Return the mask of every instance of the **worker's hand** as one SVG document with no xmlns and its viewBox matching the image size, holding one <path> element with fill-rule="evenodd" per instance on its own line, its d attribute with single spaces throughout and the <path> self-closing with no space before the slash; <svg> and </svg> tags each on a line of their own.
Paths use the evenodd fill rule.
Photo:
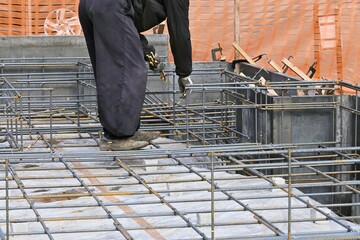
<svg viewBox="0 0 360 240">
<path fill-rule="evenodd" d="M 159 73 L 163 71 L 165 67 L 165 64 L 158 59 L 156 55 L 152 52 L 150 52 L 145 56 L 145 60 L 148 62 L 150 70 L 152 70 L 154 72 Z"/>
<path fill-rule="evenodd" d="M 148 57 L 153 55 L 154 56 L 156 55 L 156 51 L 153 45 L 148 44 L 141 46 L 143 47 L 144 59 L 146 61 L 148 61 Z"/>
<path fill-rule="evenodd" d="M 159 73 L 160 75 L 160 79 L 166 82 L 167 81 L 167 77 L 164 71 L 165 67 L 165 64 L 162 62 L 160 60 L 157 56 L 155 52 L 155 48 L 151 45 L 147 45 L 143 48 L 144 54 L 144 58 L 146 62 L 147 60 L 150 70 L 151 70 L 156 73 Z"/>
<path fill-rule="evenodd" d="M 150 45 L 148 44 L 143 46 L 144 58 L 144 60 L 148 62 L 150 70 L 154 71 L 155 72 L 159 72 L 164 69 L 159 70 L 160 66 L 160 62 L 158 58 L 157 57 L 156 51 L 153 45 Z"/>
<path fill-rule="evenodd" d="M 188 76 L 186 77 L 180 77 L 179 76 L 178 81 L 180 92 L 182 95 L 179 97 L 185 99 L 191 92 L 191 90 L 185 88 L 188 86 L 192 85 L 193 83 L 190 77 Z"/>
</svg>

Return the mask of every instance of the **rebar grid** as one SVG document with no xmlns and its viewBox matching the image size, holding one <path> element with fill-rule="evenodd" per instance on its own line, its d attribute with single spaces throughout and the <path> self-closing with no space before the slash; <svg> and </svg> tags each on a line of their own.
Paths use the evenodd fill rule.
<svg viewBox="0 0 360 240">
<path fill-rule="evenodd" d="M 124 152 L 101 152 L 97 150 L 100 126 L 96 113 L 96 90 L 87 59 L 48 59 L 15 59 L 2 60 L 2 81 L 1 98 L 3 135 L 9 145 L 0 150 L 3 167 L 0 172 L 0 203 L 0 212 L 7 213 L 0 220 L 1 233 L 5 239 L 65 239 L 74 238 L 80 234 L 89 238 L 147 239 L 316 239 L 323 237 L 351 238 L 359 236 L 359 226 L 353 222 L 360 222 L 359 199 L 359 167 L 357 130 L 358 100 L 353 104 L 346 103 L 345 89 L 354 91 L 357 100 L 359 87 L 340 82 L 270 82 L 262 86 L 256 78 L 261 69 L 252 76 L 237 75 L 224 69 L 195 70 L 193 75 L 206 77 L 191 87 L 192 93 L 186 101 L 176 101 L 178 92 L 173 71 L 167 71 L 170 81 L 160 90 L 148 89 L 142 116 L 142 128 L 148 130 L 157 129 L 162 131 L 162 136 L 176 140 L 155 140 L 147 150 Z M 331 137 L 314 141 L 292 142 L 282 135 L 287 133 L 285 127 L 276 138 L 272 138 L 273 121 L 286 122 L 287 114 L 297 111 L 324 111 L 333 118 Z M 345 141 L 343 114 L 351 116 L 355 132 L 351 144 Z M 248 131 L 239 125 L 239 113 L 243 122 L 245 115 L 254 119 Z M 309 92 L 298 102 L 288 101 L 300 91 Z M 319 93 L 319 89 L 340 94 L 318 96 L 317 100 L 309 99 Z M 75 91 L 57 91 L 66 85 Z M 276 91 L 279 96 L 270 96 L 269 88 Z M 22 72 L 9 73 L 6 71 L 21 68 Z M 207 82 L 208 78 L 216 78 L 214 82 Z"/>
<path fill-rule="evenodd" d="M 16 179 L 10 179 L 9 189 L 12 193 L 9 198 L 10 202 L 24 199 L 33 202 L 37 211 L 42 211 L 42 220 L 47 223 L 55 223 L 72 222 L 75 227 L 77 221 L 91 221 L 109 218 L 106 211 L 95 215 L 88 211 L 100 206 L 97 202 L 101 202 L 105 208 L 111 209 L 113 216 L 121 222 L 136 218 L 144 218 L 150 220 L 154 218 L 181 217 L 185 222 L 181 222 L 175 224 L 171 221 L 167 224 L 152 223 L 150 228 L 159 231 L 166 229 L 186 228 L 190 227 L 196 229 L 201 238 L 210 238 L 208 227 L 213 226 L 215 230 L 215 234 L 223 228 L 231 226 L 247 226 L 261 223 L 273 231 L 268 237 L 278 235 L 284 237 L 284 229 L 276 230 L 278 224 L 287 223 L 286 219 L 269 220 L 268 217 L 263 216 L 263 212 L 280 212 L 288 210 L 287 205 L 276 205 L 276 200 L 287 200 L 287 184 L 278 184 L 274 180 L 277 176 L 270 174 L 265 175 L 250 167 L 244 166 L 235 159 L 247 155 L 252 147 L 243 147 L 245 151 L 236 153 L 241 146 L 223 147 L 216 146 L 216 152 L 212 152 L 212 147 L 172 150 L 169 156 L 169 149 L 145 150 L 139 152 L 109 153 L 105 154 L 98 152 L 91 158 L 85 153 L 63 153 L 63 157 L 51 158 L 32 158 L 23 154 L 4 156 L 9 158 L 10 166 L 17 174 L 18 178 L 22 180 L 22 189 L 30 194 L 24 195 L 18 189 Z M 291 223 L 333 222 L 342 227 L 339 231 L 343 231 L 344 236 L 350 236 L 357 232 L 340 218 L 329 214 L 322 209 L 339 206 L 314 203 L 309 196 L 296 190 L 291 193 L 292 205 L 291 212 L 308 209 L 314 212 L 307 217 L 303 216 L 292 219 Z M 252 173 L 252 177 L 236 174 L 229 174 L 227 170 L 220 170 L 220 166 L 229 164 L 231 160 L 240 165 L 244 170 Z M 215 220 L 222 214 L 240 214 L 249 211 L 256 217 L 256 222 L 252 218 L 228 222 L 222 218 Z M 194 157 L 213 158 L 215 171 L 211 171 L 211 162 L 201 162 L 189 165 L 185 163 L 190 156 Z M 9 219 L 11 224 L 39 222 L 38 218 L 28 218 L 27 214 Z M 262 180 L 252 186 L 244 187 L 234 186 L 230 188 L 225 185 L 234 181 L 238 183 L 244 181 L 250 183 L 257 180 Z M 136 212 L 119 214 L 114 207 L 120 208 L 124 207 L 141 208 Z M 152 163 L 134 164 L 135 159 L 143 159 L 143 155 L 149 155 L 149 151 L 156 154 L 145 161 Z M 143 227 L 125 227 L 130 235 L 135 231 L 141 230 L 145 231 L 149 230 L 149 226 Z M 23 211 L 30 208 L 23 206 L 8 209 L 11 215 L 17 211 Z M 264 201 L 273 201 L 275 205 L 256 205 L 251 202 Z M 36 232 L 14 234 L 14 236 L 27 235 L 41 235 L 45 232 Z M 68 229 L 63 231 L 54 231 L 50 229 L 51 234 L 72 233 Z M 209 214 L 214 214 L 215 222 L 211 224 L 207 219 Z M 317 192 L 318 195 L 339 194 L 349 194 L 349 191 L 342 193 L 326 193 Z M 80 231 L 84 233 L 92 233 L 91 227 L 86 230 L 82 228 Z M 214 198 L 210 195 L 212 183 L 214 187 Z M 55 216 L 48 216 L 48 212 L 56 212 L 60 210 Z M 62 202 L 60 205 L 46 205 L 52 202 Z M 211 202 L 215 205 L 214 211 L 210 210 Z M 78 211 L 89 214 L 77 216 Z M 191 198 L 194 193 L 202 198 Z M 48 165 L 52 165 L 49 171 L 44 171 Z M 50 184 L 45 188 L 43 180 Z M 300 238 L 299 232 L 292 235 Z M 63 216 L 61 212 L 65 212 L 70 215 Z M 100 200 L 89 201 L 92 197 Z M 233 153 L 231 157 L 227 157 L 229 152 Z M 300 164 L 307 168 L 306 162 Z M 211 172 L 216 175 L 211 179 Z M 80 201 L 71 202 L 72 198 Z M 229 159 L 223 162 L 222 157 Z M 359 205 L 355 203 L 347 203 L 351 205 Z M 315 229 L 312 234 L 318 234 Z M 222 238 L 221 234 L 214 236 Z M 75 180 L 67 182 L 70 178 Z M 260 192 L 264 194 L 251 194 Z M 198 208 L 192 207 L 194 203 Z M 188 218 L 192 220 L 189 225 Z M 268 182 L 260 179 L 268 179 Z M 76 228 L 73 233 L 78 232 Z M 304 183 L 302 187 L 307 187 Z"/>
</svg>

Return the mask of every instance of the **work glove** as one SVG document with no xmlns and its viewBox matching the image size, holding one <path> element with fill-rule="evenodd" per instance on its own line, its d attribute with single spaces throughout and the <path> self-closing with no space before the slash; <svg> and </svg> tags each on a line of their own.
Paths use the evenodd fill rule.
<svg viewBox="0 0 360 240">
<path fill-rule="evenodd" d="M 178 80 L 179 87 L 181 95 L 180 98 L 185 99 L 191 92 L 191 90 L 190 89 L 186 89 L 186 86 L 191 86 L 193 83 L 190 77 L 188 76 L 186 77 L 179 77 Z"/>
<path fill-rule="evenodd" d="M 163 81 L 167 81 L 167 77 L 164 71 L 165 67 L 165 65 L 162 61 L 161 63 L 160 59 L 157 57 L 154 46 L 150 45 L 144 45 L 143 47 L 144 57 L 145 61 L 147 61 L 149 65 L 150 70 L 151 70 L 156 73 L 160 73 L 160 77 Z"/>
<path fill-rule="evenodd" d="M 149 54 L 145 56 L 146 60 L 149 64 L 149 67 L 153 72 L 161 74 L 160 75 L 160 79 L 166 82 L 167 82 L 167 77 L 164 71 L 165 67 L 165 64 L 159 60 L 153 52 L 150 52 Z"/>
<path fill-rule="evenodd" d="M 144 57 L 145 62 L 146 61 L 148 61 L 148 56 L 151 55 L 156 55 L 156 51 L 153 45 L 151 45 L 147 43 L 142 45 Z"/>
<path fill-rule="evenodd" d="M 150 70 L 151 70 L 158 73 L 163 70 L 164 67 L 163 66 L 164 64 L 159 60 L 157 56 L 156 51 L 153 45 L 145 44 L 147 45 L 143 45 L 144 60 L 148 62 Z"/>
<path fill-rule="evenodd" d="M 158 59 L 156 55 L 152 52 L 150 52 L 145 56 L 145 60 L 148 62 L 150 70 L 151 70 L 156 73 L 159 73 L 163 71 L 165 67 L 165 64 Z"/>
</svg>

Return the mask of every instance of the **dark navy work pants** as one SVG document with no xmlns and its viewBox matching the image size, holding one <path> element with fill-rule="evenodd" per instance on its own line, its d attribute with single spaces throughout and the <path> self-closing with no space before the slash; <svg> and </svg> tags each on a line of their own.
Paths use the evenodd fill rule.
<svg viewBox="0 0 360 240">
<path fill-rule="evenodd" d="M 100 121 L 106 132 L 112 136 L 120 138 L 134 135 L 139 126 L 140 117 L 144 99 L 147 79 L 147 71 L 138 32 L 135 27 L 132 17 L 134 13 L 133 9 L 128 0 L 80 0 L 79 7 L 79 17 L 83 30 L 92 65 L 93 65 L 97 89 L 98 109 Z"/>
</svg>

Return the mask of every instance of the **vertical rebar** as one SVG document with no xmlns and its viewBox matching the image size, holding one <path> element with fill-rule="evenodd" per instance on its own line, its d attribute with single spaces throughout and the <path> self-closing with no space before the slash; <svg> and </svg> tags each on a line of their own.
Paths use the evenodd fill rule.
<svg viewBox="0 0 360 240">
<path fill-rule="evenodd" d="M 5 185 L 6 193 L 6 197 L 5 195 L 6 201 L 6 234 L 7 240 L 11 239 L 10 238 L 10 231 L 9 210 L 9 176 L 8 171 L 9 173 L 9 161 L 7 158 L 5 161 L 5 181 L 6 187 Z"/>
<path fill-rule="evenodd" d="M 280 122 L 279 126 L 283 126 L 284 118 L 284 111 L 282 107 L 281 109 Z M 280 132 L 279 135 L 279 142 L 277 143 L 284 143 L 283 140 L 283 128 L 282 128 L 278 131 Z M 284 97 L 279 98 L 282 100 L 280 102 L 283 106 L 284 102 Z"/>
<path fill-rule="evenodd" d="M 176 103 L 175 99 L 176 97 L 175 80 L 175 76 L 173 73 L 172 78 L 172 98 L 173 96 L 172 103 L 172 108 L 173 106 L 172 113 L 173 118 L 172 120 L 174 124 L 174 130 L 176 131 L 176 124 L 177 126 L 176 117 Z M 174 134 L 175 136 L 176 132 L 174 132 Z M 169 89 L 170 91 L 170 86 Z"/>
<path fill-rule="evenodd" d="M 292 171 L 291 164 L 292 160 L 291 153 L 291 149 L 288 149 L 288 240 L 291 240 L 291 227 L 292 213 L 291 209 L 292 205 L 291 201 L 292 197 Z"/>
<path fill-rule="evenodd" d="M 30 95 L 30 91 L 27 91 L 27 97 L 28 95 L 27 99 L 28 105 L 27 103 L 28 113 L 28 121 L 29 125 L 33 124 L 31 122 L 31 104 Z M 30 88 L 30 77 L 28 74 L 27 78 L 28 82 L 27 80 L 27 87 Z"/>
<path fill-rule="evenodd" d="M 52 91 L 54 90 L 50 90 L 50 100 L 49 98 L 50 106 L 50 144 L 51 148 L 53 145 L 53 141 L 52 137 L 53 131 L 53 108 L 52 95 Z"/>
<path fill-rule="evenodd" d="M 20 116 L 20 112 L 19 114 L 18 109 L 17 100 L 19 96 L 15 96 L 14 99 L 14 103 L 15 109 L 14 107 L 15 119 L 15 140 L 18 146 L 19 140 L 19 138 L 18 134 L 19 136 L 18 127 L 18 120 Z"/>
<path fill-rule="evenodd" d="M 336 144 L 339 144 L 338 140 L 337 125 L 337 121 L 338 109 L 337 107 L 339 103 L 338 100 L 337 95 L 336 97 L 334 93 L 331 100 L 336 104 L 335 107 L 334 111 L 332 111 L 332 120 L 333 122 L 332 127 L 333 127 L 332 132 L 332 136 L 333 142 L 334 140 Z M 335 86 L 334 87 L 335 89 Z"/>
<path fill-rule="evenodd" d="M 24 142 L 23 125 L 23 107 L 22 96 L 19 96 L 20 106 L 20 112 L 19 116 L 20 126 L 20 142 L 21 142 L 20 146 L 20 150 L 22 151 L 24 147 Z"/>
<path fill-rule="evenodd" d="M 227 113 L 228 109 L 226 108 L 225 110 L 221 109 L 221 126 L 224 127 L 222 126 L 227 126 Z M 226 104 L 227 102 L 227 94 L 225 94 L 225 101 L 224 98 L 224 91 L 223 88 L 220 92 L 220 105 L 222 106 Z M 223 83 L 224 83 L 224 77 L 222 73 L 220 73 L 220 82 Z"/>
<path fill-rule="evenodd" d="M 205 120 L 206 122 L 205 116 L 206 112 L 205 111 L 205 107 L 203 107 L 202 114 L 202 139 L 203 137 L 202 142 L 204 144 L 206 144 L 206 140 L 205 125 Z M 202 91 L 202 106 L 205 106 L 205 88 L 203 88 Z"/>
<path fill-rule="evenodd" d="M 258 140 L 259 142 L 258 135 L 258 108 L 256 108 L 258 107 L 254 108 L 254 124 L 255 128 L 254 126 L 255 143 L 259 143 Z M 254 92 L 254 100 L 255 106 L 257 106 L 258 102 L 257 96 L 258 98 L 258 93 L 255 89 Z"/>
<path fill-rule="evenodd" d="M 343 88 L 341 83 L 340 85 L 340 94 L 339 99 L 340 97 L 340 102 L 338 106 L 337 107 L 339 110 L 339 118 L 338 118 L 340 122 L 340 129 L 339 134 L 340 134 L 339 138 L 340 142 L 340 147 L 344 146 L 343 145 L 343 113 L 342 109 L 343 103 Z"/>
<path fill-rule="evenodd" d="M 7 105 L 8 105 L 9 100 L 7 99 L 5 99 L 4 112 L 6 120 L 6 129 L 9 130 L 10 124 L 9 116 L 9 112 L 8 108 L 9 109 Z M 10 135 L 9 133 L 8 135 Z M 6 94 L 5 95 L 6 97 Z"/>
<path fill-rule="evenodd" d="M 263 109 L 259 110 L 259 117 L 260 115 L 258 123 L 259 125 L 259 131 L 258 129 L 259 135 L 259 143 L 262 144 L 263 142 L 263 138 L 264 132 L 263 134 L 264 128 L 264 121 L 263 123 L 264 119 L 264 110 Z M 259 96 L 259 100 L 260 104 L 264 104 L 263 98 L 263 94 L 260 94 Z M 267 97 L 267 91 L 265 91 L 265 100 Z"/>
<path fill-rule="evenodd" d="M 214 240 L 215 238 L 215 207 L 214 190 L 214 154 L 210 154 L 211 162 L 211 239 Z"/>
<path fill-rule="evenodd" d="M 268 137 L 269 139 L 268 135 L 269 121 L 269 119 L 268 112 L 269 111 L 265 110 L 265 142 L 264 140 L 263 144 L 268 144 Z M 265 101 L 266 106 L 268 103 L 268 99 L 266 96 Z"/>
<path fill-rule="evenodd" d="M 186 105 L 185 103 L 186 109 L 185 113 L 186 111 L 186 143 L 187 147 L 190 147 L 189 131 L 189 114 L 188 97 L 186 97 L 185 99 Z M 185 90 L 186 92 L 186 89 Z"/>
<path fill-rule="evenodd" d="M 80 81 L 78 80 L 76 81 L 77 85 L 77 97 L 76 95 L 77 99 L 77 126 L 80 127 Z"/>
<path fill-rule="evenodd" d="M 358 131 L 358 114 L 355 114 L 355 135 L 354 133 L 355 137 L 354 144 L 356 147 L 358 143 L 358 133 L 357 135 Z M 355 110 L 358 111 L 359 111 L 358 106 L 358 92 L 359 94 L 358 90 L 356 90 L 355 105 Z M 357 150 L 356 153 L 358 152 Z"/>
</svg>

